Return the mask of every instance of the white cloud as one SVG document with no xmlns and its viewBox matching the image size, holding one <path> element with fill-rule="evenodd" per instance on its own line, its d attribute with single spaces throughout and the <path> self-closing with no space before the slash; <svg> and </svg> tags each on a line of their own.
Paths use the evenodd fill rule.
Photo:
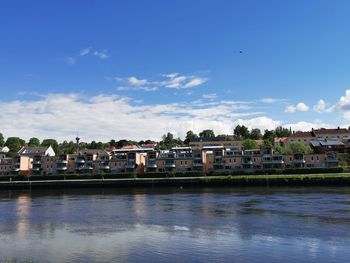
<svg viewBox="0 0 350 263">
<path fill-rule="evenodd" d="M 91 52 L 92 48 L 90 47 L 86 47 L 88 48 L 81 49 L 80 52 L 80 56 L 84 56 L 89 54 Z"/>
<path fill-rule="evenodd" d="M 151 80 L 138 78 L 135 76 L 133 76 L 126 78 L 115 77 L 113 78 L 116 82 L 125 84 L 121 86 L 131 86 L 127 89 L 122 90 L 138 90 L 153 91 L 158 90 L 162 88 L 177 89 L 188 89 L 196 87 L 201 85 L 207 82 L 207 78 L 191 75 L 181 75 L 178 73 L 172 73 L 168 74 L 162 74 L 161 76 L 162 78 L 158 80 Z M 133 87 L 140 87 L 136 88 Z"/>
<path fill-rule="evenodd" d="M 144 86 L 137 87 L 139 86 L 134 87 L 126 86 L 120 86 L 115 89 L 118 91 L 135 91 L 140 90 L 148 92 L 156 91 L 160 88 L 156 87 L 147 87 L 149 86 L 142 87 Z"/>
<path fill-rule="evenodd" d="M 1 132 L 6 136 L 19 136 L 27 140 L 31 137 L 35 136 L 41 139 L 48 138 L 55 138 L 60 141 L 67 140 L 74 140 L 75 133 L 78 129 L 84 142 L 92 140 L 105 141 L 124 138 L 137 140 L 149 138 L 159 140 L 163 134 L 169 131 L 180 137 L 184 138 L 187 130 L 193 130 L 197 133 L 205 129 L 213 129 L 216 134 L 232 134 L 234 127 L 239 124 L 251 128 L 272 129 L 280 125 L 297 130 L 308 130 L 319 127 L 330 127 L 321 121 L 309 122 L 302 121 L 295 123 L 288 123 L 265 116 L 263 112 L 255 112 L 248 103 L 237 101 L 211 101 L 206 104 L 184 103 L 150 104 L 145 104 L 141 101 L 118 95 L 102 94 L 90 97 L 79 94 L 48 94 L 39 96 L 34 100 L 20 100 L 4 102 L 0 101 L 0 114 Z"/>
<path fill-rule="evenodd" d="M 198 106 L 191 103 L 145 104 L 127 97 L 103 94 L 91 97 L 87 97 L 82 94 L 50 94 L 42 95 L 35 100 L 20 100 L 5 102 L 0 102 L 0 113 L 1 131 L 6 136 L 20 136 L 27 140 L 33 136 L 41 138 L 56 138 L 60 141 L 67 140 L 74 140 L 75 133 L 78 129 L 84 141 L 95 140 L 107 141 L 113 138 L 118 139 L 126 138 L 131 139 L 160 139 L 163 134 L 170 131 L 176 136 L 184 137 L 187 130 L 192 129 L 197 133 L 205 129 L 212 129 L 217 133 L 223 133 L 232 134 L 233 127 L 236 122 L 249 123 L 263 127 L 272 127 L 273 123 L 280 123 L 257 117 L 263 113 L 242 110 L 239 104 L 226 102 L 219 105 Z"/>
<path fill-rule="evenodd" d="M 217 98 L 217 94 L 215 93 L 211 93 L 209 94 L 204 94 L 203 93 L 202 98 L 206 99 L 213 100 Z"/>
<path fill-rule="evenodd" d="M 317 112 L 321 113 L 326 111 L 326 102 L 325 104 L 324 100 L 320 99 L 317 103 L 318 104 L 314 105 L 313 109 Z"/>
<path fill-rule="evenodd" d="M 99 58 L 100 59 L 104 59 L 102 60 L 109 58 L 108 51 L 105 49 L 101 51 L 96 50 L 94 51 L 92 47 L 88 47 L 80 50 L 79 52 L 80 53 L 75 56 L 71 56 L 64 58 L 64 61 L 68 64 L 72 65 L 76 64 L 78 58 L 84 56 L 90 55 L 91 56 L 95 56 Z"/>
<path fill-rule="evenodd" d="M 94 50 L 93 55 L 99 58 L 104 60 L 105 59 L 109 58 L 108 52 L 107 50 L 104 50 L 100 51 L 95 51 Z"/>
<path fill-rule="evenodd" d="M 238 125 L 244 125 L 250 129 L 254 128 L 258 128 L 263 131 L 266 129 L 273 129 L 278 126 L 279 126 L 283 123 L 282 122 L 278 120 L 274 120 L 270 118 L 265 116 L 260 116 L 262 117 L 257 117 L 250 119 L 238 119 L 238 120 L 234 122 L 234 127 Z"/>
<path fill-rule="evenodd" d="M 296 111 L 296 107 L 292 105 L 290 105 L 285 108 L 285 112 L 290 113 L 294 113 Z"/>
<path fill-rule="evenodd" d="M 350 89 L 349 89 L 345 91 L 345 96 L 341 96 L 338 102 L 333 106 L 333 110 L 345 111 L 349 111 L 350 109 Z"/>
<path fill-rule="evenodd" d="M 260 102 L 269 104 L 274 103 L 282 102 L 286 101 L 285 99 L 271 98 L 263 98 L 259 100 Z"/>
<path fill-rule="evenodd" d="M 303 111 L 304 112 L 309 110 L 309 107 L 304 103 L 301 102 L 296 105 L 296 109 L 299 111 Z"/>
<path fill-rule="evenodd" d="M 148 83 L 146 79 L 137 79 L 136 77 L 132 76 L 128 78 L 128 81 L 130 85 L 135 86 L 143 86 L 147 84 Z"/>
<path fill-rule="evenodd" d="M 195 87 L 201 85 L 207 81 L 207 79 L 206 78 L 202 78 L 196 77 L 192 79 L 187 82 L 184 86 L 184 88 L 190 88 Z"/>
<path fill-rule="evenodd" d="M 68 64 L 71 65 L 75 65 L 76 63 L 76 58 L 72 57 L 67 57 L 63 60 Z"/>
<path fill-rule="evenodd" d="M 290 105 L 285 108 L 285 112 L 289 113 L 293 113 L 297 111 L 300 111 L 305 112 L 309 110 L 309 108 L 305 103 L 301 102 L 295 105 Z"/>
</svg>

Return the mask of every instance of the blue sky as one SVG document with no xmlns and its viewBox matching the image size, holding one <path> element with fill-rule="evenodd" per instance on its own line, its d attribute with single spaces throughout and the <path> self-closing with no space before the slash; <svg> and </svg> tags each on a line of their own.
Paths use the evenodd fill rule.
<svg viewBox="0 0 350 263">
<path fill-rule="evenodd" d="M 159 139 L 163 133 L 170 131 L 181 137 L 191 128 L 197 132 L 205 128 L 212 128 L 218 133 L 232 133 L 233 126 L 240 124 L 263 129 L 281 125 L 298 130 L 307 130 L 312 127 L 331 126 L 350 126 L 350 93 L 346 92 L 350 85 L 350 1 L 344 1 L 183 1 L 172 1 L 2 1 L 0 11 L 0 88 L 3 92 L 0 98 L 0 131 L 7 136 L 14 135 L 26 138 L 37 136 L 41 138 L 55 137 L 61 140 L 73 138 L 75 131 L 80 130 L 83 138 L 101 140 L 128 138 L 133 139 L 150 138 Z"/>
</svg>

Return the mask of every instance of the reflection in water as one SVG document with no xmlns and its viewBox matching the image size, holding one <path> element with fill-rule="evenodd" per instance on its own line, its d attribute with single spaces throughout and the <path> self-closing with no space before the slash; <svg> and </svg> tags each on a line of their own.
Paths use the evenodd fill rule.
<svg viewBox="0 0 350 263">
<path fill-rule="evenodd" d="M 138 216 L 145 216 L 146 214 L 146 198 L 144 194 L 136 194 L 134 195 L 135 199 L 135 215 Z"/>
<path fill-rule="evenodd" d="M 24 235 L 27 233 L 29 225 L 29 218 L 31 202 L 31 199 L 29 195 L 21 194 L 23 195 L 18 196 L 16 205 L 17 217 L 17 232 L 22 235 Z"/>
<path fill-rule="evenodd" d="M 42 262 L 175 262 L 201 262 L 206 261 L 225 262 L 234 260 L 238 262 L 261 262 L 262 257 L 266 262 L 333 262 L 346 261 L 350 255 L 350 210 L 348 201 L 350 196 L 349 188 L 241 188 L 193 189 L 102 189 L 18 192 L 0 192 L 0 249 L 0 263 L 2 258 L 32 258 Z"/>
</svg>

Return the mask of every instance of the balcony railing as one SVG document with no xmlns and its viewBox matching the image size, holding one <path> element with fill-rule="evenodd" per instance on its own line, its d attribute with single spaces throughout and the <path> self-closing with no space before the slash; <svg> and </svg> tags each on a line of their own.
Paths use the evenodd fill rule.
<svg viewBox="0 0 350 263">
<path fill-rule="evenodd" d="M 135 168 L 135 164 L 126 164 L 125 167 L 127 169 L 134 169 Z"/>
<path fill-rule="evenodd" d="M 155 163 L 148 163 L 147 166 L 147 168 L 157 168 L 157 164 Z"/>
</svg>

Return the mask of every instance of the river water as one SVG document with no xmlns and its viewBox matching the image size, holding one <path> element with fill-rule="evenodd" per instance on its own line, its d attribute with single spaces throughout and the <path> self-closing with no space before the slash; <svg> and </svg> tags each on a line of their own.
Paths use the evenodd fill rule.
<svg viewBox="0 0 350 263">
<path fill-rule="evenodd" d="M 350 262 L 350 187 L 330 188 L 326 187 L 290 188 L 279 188 L 219 188 L 197 189 L 168 188 L 154 189 L 80 189 L 60 190 L 0 191 L 0 262 L 4 259 L 31 259 L 41 262 L 319 262 Z"/>
</svg>

